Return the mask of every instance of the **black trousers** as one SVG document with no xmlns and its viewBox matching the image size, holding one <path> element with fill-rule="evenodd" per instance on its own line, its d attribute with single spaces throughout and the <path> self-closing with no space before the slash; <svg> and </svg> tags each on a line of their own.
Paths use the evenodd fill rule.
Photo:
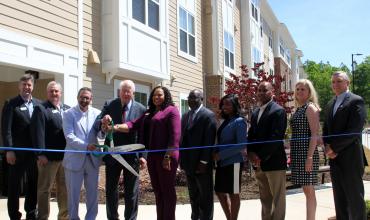
<svg viewBox="0 0 370 220">
<path fill-rule="evenodd" d="M 118 189 L 118 185 L 121 173 L 123 171 L 124 197 L 125 205 L 125 209 L 124 214 L 125 220 L 136 220 L 138 212 L 138 206 L 139 184 L 139 178 L 133 174 L 117 161 L 109 155 L 104 160 L 106 164 L 106 208 L 107 216 L 108 220 L 119 220 L 118 207 L 119 200 Z M 139 167 L 138 158 L 133 155 L 125 155 L 125 160 L 139 173 Z"/>
<path fill-rule="evenodd" d="M 37 167 L 36 158 L 33 152 L 23 152 L 16 155 L 16 163 L 13 165 L 8 165 L 8 199 L 7 203 L 8 213 L 11 220 L 20 220 L 22 215 L 19 211 L 19 200 L 21 189 L 21 183 L 22 177 L 26 177 L 25 183 L 26 182 L 24 210 L 26 211 L 26 219 L 35 219 L 36 215 L 37 195 Z"/>
<path fill-rule="evenodd" d="M 213 188 L 213 171 L 208 172 L 203 174 L 191 174 L 187 173 L 186 175 L 188 184 L 189 196 L 192 210 L 191 219 L 194 220 L 212 220 L 213 218 L 214 205 L 213 196 L 214 195 Z"/>
<path fill-rule="evenodd" d="M 336 214 L 336 220 L 367 220 L 366 211 L 364 199 L 364 187 L 362 177 L 364 172 L 364 168 L 356 166 L 349 164 L 345 165 L 331 161 L 330 166 L 331 179 L 332 181 L 334 198 Z"/>
</svg>

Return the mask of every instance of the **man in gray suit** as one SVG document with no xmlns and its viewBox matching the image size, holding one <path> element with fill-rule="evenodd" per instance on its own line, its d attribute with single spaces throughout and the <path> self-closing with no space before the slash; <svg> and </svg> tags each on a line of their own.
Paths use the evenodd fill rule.
<svg viewBox="0 0 370 220">
<path fill-rule="evenodd" d="M 212 170 L 213 166 L 212 159 L 212 148 L 208 147 L 204 148 L 196 149 L 187 149 L 181 151 L 180 165 L 185 171 L 187 179 L 189 194 L 192 209 L 191 220 L 213 220 L 213 174 Z M 217 123 L 213 112 L 203 106 L 203 93 L 199 90 L 195 89 L 190 92 L 188 98 L 188 103 L 191 110 L 185 113 L 182 117 L 181 128 L 182 126 L 182 135 L 180 147 L 183 148 L 188 148 L 204 146 L 210 146 L 214 145 L 215 141 Z"/>
<path fill-rule="evenodd" d="M 80 153 L 66 152 L 64 156 L 63 163 L 65 170 L 66 182 L 68 198 L 68 205 L 69 219 L 79 219 L 78 210 L 81 187 L 83 181 L 86 191 L 86 200 L 87 212 L 85 218 L 86 219 L 92 220 L 96 218 L 98 211 L 98 198 L 97 194 L 98 190 L 98 179 L 100 159 L 92 154 Z M 84 87 L 78 91 L 78 105 L 64 112 L 63 125 L 64 134 L 67 142 L 66 150 L 96 151 L 97 133 L 100 127 L 94 125 L 95 120 L 101 111 L 90 106 L 92 99 L 92 92 L 90 88 Z"/>
<path fill-rule="evenodd" d="M 139 177 L 130 172 L 130 171 L 110 155 L 106 155 L 103 159 L 106 165 L 106 208 L 108 220 L 119 220 L 118 209 L 118 184 L 122 170 L 123 172 L 124 195 L 125 205 L 125 211 L 124 216 L 126 220 L 134 220 L 137 218 L 138 210 Z M 143 105 L 133 100 L 135 89 L 135 84 L 130 80 L 123 80 L 120 85 L 120 97 L 110 101 L 105 104 L 101 113 L 101 124 L 102 126 L 106 125 L 108 121 L 113 121 L 114 124 L 121 124 L 125 122 L 133 120 L 141 116 L 146 110 Z M 113 141 L 115 146 L 116 146 L 138 143 L 138 136 L 137 132 L 123 133 L 117 132 L 113 134 Z M 140 168 L 144 168 L 146 165 L 146 160 L 143 154 L 135 153 L 137 154 L 129 154 L 121 155 L 132 168 L 138 173 Z M 109 146 L 108 142 L 105 143 Z"/>
<path fill-rule="evenodd" d="M 344 219 L 359 220 L 363 220 L 367 219 L 364 198 L 364 187 L 362 179 L 364 168 L 367 164 L 362 145 L 361 134 L 365 121 L 366 113 L 363 99 L 359 96 L 349 92 L 349 77 L 344 71 L 338 71 L 333 73 L 331 81 L 333 91 L 336 95 L 328 104 L 323 130 L 324 142 L 326 146 L 326 153 L 330 160 L 330 171 L 333 188 L 334 199 L 336 211 L 336 219 L 340 220 Z"/>
</svg>

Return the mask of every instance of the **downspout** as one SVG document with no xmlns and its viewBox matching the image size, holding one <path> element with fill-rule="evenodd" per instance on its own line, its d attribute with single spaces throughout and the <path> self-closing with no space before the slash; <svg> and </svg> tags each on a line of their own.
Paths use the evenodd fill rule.
<svg viewBox="0 0 370 220">
<path fill-rule="evenodd" d="M 83 0 L 78 0 L 78 75 L 78 88 L 81 88 L 83 83 L 83 41 Z"/>
</svg>

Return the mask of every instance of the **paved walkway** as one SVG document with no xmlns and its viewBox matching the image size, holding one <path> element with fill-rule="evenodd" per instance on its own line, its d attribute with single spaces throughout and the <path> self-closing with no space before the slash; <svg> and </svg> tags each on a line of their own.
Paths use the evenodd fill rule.
<svg viewBox="0 0 370 220">
<path fill-rule="evenodd" d="M 329 217 L 334 216 L 335 212 L 332 191 L 331 184 L 321 186 L 316 190 L 317 200 L 317 208 L 316 219 L 321 220 L 325 220 Z M 290 220 L 305 219 L 305 196 L 298 190 L 293 191 L 289 191 L 287 197 L 287 203 L 286 220 Z M 259 200 L 242 200 L 239 216 L 239 219 L 250 220 L 257 220 L 261 219 L 260 216 L 261 205 Z M 139 205 L 139 211 L 138 220 L 155 220 L 155 205 Z M 189 204 L 177 205 L 176 210 L 176 220 L 189 220 L 190 218 L 191 209 Z M 6 198 L 0 198 L 0 219 L 8 219 L 6 202 Z M 214 220 L 225 220 L 225 218 L 221 207 L 219 203 L 215 203 L 215 207 Z M 51 202 L 51 209 L 50 220 L 56 220 L 57 210 L 57 206 L 56 202 Z M 97 220 L 101 220 L 106 219 L 105 205 L 99 205 L 99 211 Z M 365 189 L 365 198 L 370 199 L 370 181 L 364 181 Z M 80 204 L 80 218 L 83 219 L 86 210 L 84 204 Z M 119 212 L 121 216 L 121 219 L 123 219 L 124 206 L 122 204 L 119 208 Z M 23 207 L 24 199 L 21 199 L 20 207 Z"/>
</svg>

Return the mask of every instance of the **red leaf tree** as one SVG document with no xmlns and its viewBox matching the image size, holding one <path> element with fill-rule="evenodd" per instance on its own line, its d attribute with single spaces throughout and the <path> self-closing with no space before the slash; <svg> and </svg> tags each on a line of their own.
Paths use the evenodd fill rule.
<svg viewBox="0 0 370 220">
<path fill-rule="evenodd" d="M 257 73 L 257 78 L 251 78 L 249 74 L 249 70 L 245 64 L 240 67 L 242 71 L 241 75 L 230 74 L 232 80 L 227 80 L 225 83 L 227 88 L 225 91 L 226 94 L 237 94 L 244 114 L 249 118 L 253 109 L 257 106 L 257 89 L 260 83 L 266 81 L 271 82 L 274 89 L 274 100 L 280 105 L 286 109 L 287 113 L 291 113 L 293 107 L 291 102 L 293 99 L 293 92 L 289 91 L 282 91 L 282 84 L 285 80 L 285 77 L 283 77 L 279 74 L 273 74 L 275 75 L 268 74 L 261 68 L 265 63 L 257 63 L 254 68 L 250 69 Z M 215 102 L 214 98 L 209 102 Z"/>
</svg>

